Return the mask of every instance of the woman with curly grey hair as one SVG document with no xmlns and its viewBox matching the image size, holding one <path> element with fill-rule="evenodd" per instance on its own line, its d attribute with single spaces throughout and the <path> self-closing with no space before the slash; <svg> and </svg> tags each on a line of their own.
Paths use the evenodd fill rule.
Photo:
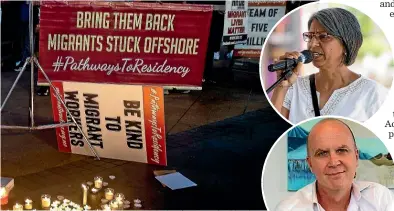
<svg viewBox="0 0 394 211">
<path fill-rule="evenodd" d="M 303 33 L 303 39 L 307 42 L 308 50 L 312 51 L 314 56 L 312 61 L 313 65 L 319 69 L 319 72 L 305 77 L 296 77 L 301 71 L 303 64 L 299 63 L 293 71 L 294 73 L 275 88 L 271 101 L 277 110 L 291 122 L 296 123 L 306 119 L 321 115 L 335 115 L 347 117 L 360 121 L 365 121 L 371 117 L 380 107 L 384 102 L 387 92 L 386 88 L 372 80 L 358 74 L 348 68 L 355 62 L 358 52 L 363 42 L 363 38 L 359 22 L 355 16 L 347 10 L 340 8 L 327 8 L 319 11 L 312 15 L 308 22 L 308 32 Z M 297 58 L 301 55 L 297 52 L 287 52 L 278 59 Z M 278 78 L 283 71 L 277 71 Z"/>
</svg>

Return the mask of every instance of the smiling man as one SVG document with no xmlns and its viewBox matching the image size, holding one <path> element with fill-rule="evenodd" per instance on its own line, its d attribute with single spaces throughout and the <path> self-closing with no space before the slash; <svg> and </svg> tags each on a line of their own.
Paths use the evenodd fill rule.
<svg viewBox="0 0 394 211">
<path fill-rule="evenodd" d="M 328 118 L 322 120 L 313 127 L 307 139 L 307 160 L 312 173 L 316 176 L 316 181 L 299 190 L 293 195 L 279 204 L 276 209 L 278 211 L 345 211 L 394 211 L 394 195 L 389 189 L 382 185 L 376 183 L 354 180 L 358 163 L 359 154 L 352 131 L 346 124 L 339 120 Z"/>
</svg>

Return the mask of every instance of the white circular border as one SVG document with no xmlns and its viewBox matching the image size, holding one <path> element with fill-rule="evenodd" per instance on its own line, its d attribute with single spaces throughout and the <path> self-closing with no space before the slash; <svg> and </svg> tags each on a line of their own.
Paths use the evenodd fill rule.
<svg viewBox="0 0 394 211">
<path fill-rule="evenodd" d="M 394 60 L 394 42 L 391 44 L 387 31 L 384 29 L 388 27 L 382 27 L 382 25 L 378 23 L 375 19 L 371 17 L 371 14 L 368 14 L 357 6 L 360 1 L 353 0 L 349 0 L 345 2 L 341 2 L 340 0 L 320 0 L 320 1 L 308 3 L 298 7 L 286 14 L 273 26 L 267 36 L 268 39 L 263 43 L 262 49 L 260 54 L 259 71 L 259 76 L 262 88 L 265 96 L 267 100 L 271 106 L 279 116 L 291 125 L 295 125 L 291 121 L 286 118 L 276 109 L 272 103 L 270 98 L 267 93 L 265 88 L 264 83 L 262 72 L 263 54 L 266 46 L 271 35 L 276 28 L 282 21 L 293 13 L 301 9 L 302 8 L 310 6 L 316 4 L 329 4 L 331 3 L 343 5 L 354 8 L 355 9 L 367 16 L 374 22 L 374 24 L 378 26 L 383 33 L 386 39 L 390 46 L 391 52 Z M 394 85 L 394 77 L 389 91 L 384 102 L 376 112 L 365 122 L 367 122 L 379 113 L 389 100 L 388 99 L 392 95 L 394 95 L 393 87 Z M 379 1 L 375 2 L 364 0 L 364 2 L 368 3 L 373 4 L 379 9 L 378 5 Z M 389 12 L 386 13 L 389 14 Z M 352 3 L 349 2 L 354 2 Z M 394 18 L 393 19 L 394 22 Z"/>
<path fill-rule="evenodd" d="M 365 124 L 354 120 L 350 118 L 343 117 L 341 116 L 330 115 L 326 116 L 321 116 L 308 119 L 300 122 L 294 125 L 284 132 L 275 142 L 270 149 L 264 161 L 261 178 L 261 190 L 265 207 L 269 211 L 271 211 L 266 202 L 266 198 L 264 192 L 264 184 L 263 180 L 265 171 L 265 168 L 267 164 L 267 161 L 269 158 L 273 149 L 277 144 L 283 137 L 284 136 L 288 134 L 288 132 L 296 127 L 305 123 L 311 121 L 318 119 L 322 119 L 321 120 L 329 118 L 333 118 L 341 120 L 346 120 L 357 124 L 367 129 L 377 137 L 383 144 L 386 148 L 390 154 L 394 154 L 394 149 L 392 152 L 387 146 L 384 141 L 380 139 L 378 135 L 372 130 L 368 128 Z M 285 199 L 281 199 L 281 201 L 283 200 Z"/>
</svg>

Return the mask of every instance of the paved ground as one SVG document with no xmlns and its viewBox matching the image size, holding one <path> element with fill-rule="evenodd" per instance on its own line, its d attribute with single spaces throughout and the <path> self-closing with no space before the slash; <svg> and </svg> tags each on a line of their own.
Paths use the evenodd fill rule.
<svg viewBox="0 0 394 211">
<path fill-rule="evenodd" d="M 265 157 L 274 141 L 290 126 L 271 109 L 262 92 L 257 89 L 244 88 L 240 85 L 219 83 L 204 86 L 202 91 L 195 91 L 189 94 L 172 93 L 165 97 L 168 166 L 166 168 L 137 163 L 106 159 L 95 161 L 90 157 L 61 153 L 57 149 L 54 130 L 27 132 L 2 130 L 1 153 L 1 176 L 15 177 L 15 187 L 10 196 L 10 205 L 28 195 L 38 202 L 39 196 L 43 193 L 48 193 L 54 196 L 60 194 L 78 202 L 82 200 L 80 184 L 84 181 L 91 181 L 95 175 L 102 175 L 115 190 L 123 192 L 128 199 L 140 198 L 143 202 L 144 209 L 265 209 L 261 194 L 261 172 Z M 28 118 L 28 75 L 24 75 L 2 114 L 2 124 L 26 125 Z M 163 187 L 153 178 L 153 169 L 175 169 L 199 185 L 197 187 L 174 191 Z M 53 122 L 49 97 L 37 97 L 35 103 L 36 124 L 45 124 Z M 12 72 L 2 73 L 2 98 L 3 100 L 16 75 Z M 101 195 L 91 195 L 88 203 L 95 204 L 99 203 Z M 108 175 L 116 175 L 116 180 L 109 180 Z"/>
</svg>

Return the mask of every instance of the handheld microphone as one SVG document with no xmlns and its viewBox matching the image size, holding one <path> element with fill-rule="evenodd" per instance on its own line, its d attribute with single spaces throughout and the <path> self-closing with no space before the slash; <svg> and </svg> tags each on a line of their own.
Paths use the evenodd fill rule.
<svg viewBox="0 0 394 211">
<path fill-rule="evenodd" d="M 313 55 L 312 51 L 308 50 L 304 50 L 303 52 L 302 50 L 300 57 L 299 55 L 298 59 L 286 59 L 275 64 L 270 64 L 268 67 L 268 71 L 273 72 L 280 70 L 284 70 L 289 67 L 294 67 L 300 62 L 306 64 L 306 63 L 310 63 L 313 59 L 314 55 Z"/>
</svg>

